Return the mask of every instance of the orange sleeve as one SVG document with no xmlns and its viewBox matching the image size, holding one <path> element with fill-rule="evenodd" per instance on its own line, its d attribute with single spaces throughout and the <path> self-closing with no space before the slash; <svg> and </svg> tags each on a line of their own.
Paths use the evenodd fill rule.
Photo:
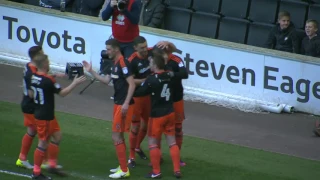
<svg viewBox="0 0 320 180">
<path fill-rule="evenodd" d="M 133 58 L 137 57 L 137 52 L 134 52 L 128 59 L 128 60 L 130 63 L 135 59 Z"/>
<path fill-rule="evenodd" d="M 126 78 L 132 75 L 132 68 L 130 66 L 129 62 L 126 60 L 125 60 L 123 56 L 119 59 L 119 63 L 122 70 L 123 74 L 125 77 Z"/>
</svg>

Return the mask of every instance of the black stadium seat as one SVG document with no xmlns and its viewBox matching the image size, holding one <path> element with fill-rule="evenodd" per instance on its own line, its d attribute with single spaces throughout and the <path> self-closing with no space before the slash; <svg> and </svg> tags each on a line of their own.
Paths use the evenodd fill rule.
<svg viewBox="0 0 320 180">
<path fill-rule="evenodd" d="M 219 13 L 221 0 L 194 0 L 193 3 L 193 4 L 192 8 L 197 11 L 212 13 Z"/>
<path fill-rule="evenodd" d="M 251 0 L 251 3 L 249 15 L 249 19 L 253 21 L 263 22 L 268 23 L 274 23 L 276 20 L 276 14 L 278 2 L 278 0 Z"/>
<path fill-rule="evenodd" d="M 264 23 L 260 23 L 254 22 L 249 25 L 248 35 L 247 42 L 248 45 L 256 46 L 260 47 L 264 47 L 265 42 L 266 43 L 269 33 L 271 30 L 275 25 L 271 24 Z"/>
<path fill-rule="evenodd" d="M 179 32 L 188 34 L 189 30 L 189 26 L 192 12 L 191 10 L 173 7 L 167 7 L 166 10 L 164 24 L 164 28 L 167 30 Z"/>
<path fill-rule="evenodd" d="M 221 19 L 219 29 L 218 35 L 218 39 L 232 42 L 241 43 L 245 43 L 246 34 L 248 27 L 249 22 L 248 20 L 233 18 L 227 17 L 225 17 Z"/>
<path fill-rule="evenodd" d="M 233 17 L 238 18 L 246 18 L 247 16 L 247 11 L 249 3 L 249 0 L 222 0 L 221 8 L 220 13 L 224 15 L 225 16 Z"/>
<path fill-rule="evenodd" d="M 315 5 L 310 5 L 309 8 L 308 19 L 314 19 L 318 21 L 319 24 L 320 22 L 320 4 L 313 4 Z M 318 28 L 320 28 L 319 26 Z"/>
<path fill-rule="evenodd" d="M 303 1 L 289 0 L 281 0 L 280 5 L 280 9 L 278 10 L 282 11 L 284 10 L 289 12 L 291 15 L 291 20 L 294 24 L 296 28 L 304 28 L 306 16 L 307 9 L 308 3 L 302 2 Z"/>
<path fill-rule="evenodd" d="M 164 0 L 164 3 L 170 6 L 172 6 L 182 8 L 190 8 L 191 6 L 192 0 Z"/>
<path fill-rule="evenodd" d="M 24 4 L 34 5 L 35 6 L 39 6 L 39 0 L 24 0 Z"/>
<path fill-rule="evenodd" d="M 220 15 L 213 14 L 207 13 L 197 12 L 192 15 L 191 23 L 190 28 L 190 34 L 195 35 L 211 38 L 216 38 L 217 27 L 219 22 L 220 16 Z"/>
</svg>

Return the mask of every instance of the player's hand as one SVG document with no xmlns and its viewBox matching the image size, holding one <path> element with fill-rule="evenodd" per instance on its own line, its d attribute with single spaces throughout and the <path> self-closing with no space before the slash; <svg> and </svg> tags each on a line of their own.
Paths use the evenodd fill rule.
<svg viewBox="0 0 320 180">
<path fill-rule="evenodd" d="M 117 6 L 117 2 L 118 4 L 117 0 L 111 0 L 110 3 L 111 7 L 113 7 Z"/>
<path fill-rule="evenodd" d="M 121 112 L 123 117 L 125 117 L 127 113 L 129 106 L 130 105 L 125 103 L 122 105 Z"/>
<path fill-rule="evenodd" d="M 76 75 L 73 81 L 73 83 L 75 83 L 77 85 L 83 83 L 86 79 L 86 78 L 83 74 L 83 76 L 78 77 L 78 75 Z"/>
<path fill-rule="evenodd" d="M 172 77 L 174 76 L 174 72 L 170 71 L 169 70 L 168 74 L 171 78 Z"/>
<path fill-rule="evenodd" d="M 169 43 L 166 41 L 161 41 L 157 43 L 157 47 L 161 48 L 162 49 L 169 49 Z"/>
<path fill-rule="evenodd" d="M 92 62 L 91 60 L 89 64 L 88 62 L 84 60 L 85 61 L 82 61 L 84 69 L 88 72 L 91 72 L 92 70 Z"/>
</svg>

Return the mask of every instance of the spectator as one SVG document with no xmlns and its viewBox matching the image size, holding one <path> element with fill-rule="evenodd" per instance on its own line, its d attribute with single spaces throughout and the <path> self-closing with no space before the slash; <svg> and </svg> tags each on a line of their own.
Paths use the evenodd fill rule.
<svg viewBox="0 0 320 180">
<path fill-rule="evenodd" d="M 164 17 L 165 9 L 165 7 L 161 0 L 141 0 L 141 10 L 139 24 L 145 26 L 156 28 L 160 28 L 162 25 Z"/>
<path fill-rule="evenodd" d="M 99 16 L 100 10 L 101 9 L 104 2 L 104 0 L 71 0 L 73 1 L 72 6 L 72 12 L 85 15 L 97 17 Z"/>
<path fill-rule="evenodd" d="M 112 15 L 112 34 L 114 38 L 120 42 L 120 45 L 121 51 L 125 58 L 128 58 L 134 51 L 133 45 L 133 41 L 135 37 L 139 36 L 139 13 L 140 11 L 138 2 L 134 0 L 111 0 L 108 4 L 105 10 L 101 13 L 102 18 L 104 21 L 109 20 Z M 126 6 L 122 9 L 122 7 L 118 7 L 118 2 L 121 2 L 119 1 L 125 2 Z"/>
<path fill-rule="evenodd" d="M 283 11 L 278 13 L 278 23 L 270 32 L 266 44 L 265 42 L 265 47 L 271 49 L 272 49 L 294 53 L 299 53 L 299 39 L 296 32 L 294 24 L 290 21 L 290 13 L 285 11 Z"/>
<path fill-rule="evenodd" d="M 318 22 L 315 20 L 307 20 L 305 28 L 305 31 L 307 36 L 302 40 L 301 49 L 301 54 L 309 56 L 318 57 L 320 58 L 320 38 L 317 33 L 318 29 Z"/>
<path fill-rule="evenodd" d="M 102 13 L 106 8 L 108 4 L 110 1 L 111 0 L 105 0 L 105 1 L 100 11 L 99 16 L 100 17 L 102 17 Z"/>
</svg>

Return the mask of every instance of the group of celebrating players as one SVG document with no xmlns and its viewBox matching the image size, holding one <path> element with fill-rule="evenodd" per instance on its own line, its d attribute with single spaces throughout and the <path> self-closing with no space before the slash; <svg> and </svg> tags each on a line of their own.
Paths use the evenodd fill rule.
<svg viewBox="0 0 320 180">
<path fill-rule="evenodd" d="M 173 164 L 175 178 L 181 178 L 180 166 L 186 165 L 180 158 L 180 153 L 183 135 L 182 130 L 182 124 L 185 117 L 184 112 L 183 91 L 182 80 L 188 78 L 188 73 L 182 60 L 172 53 L 177 49 L 171 42 L 161 41 L 149 49 L 146 39 L 140 35 L 134 39 L 134 47 L 136 51 L 127 60 L 123 57 L 118 40 L 110 39 L 106 41 L 106 50 L 109 57 L 114 62 L 106 70 L 106 75 L 102 76 L 93 70 L 91 62 L 83 61 L 84 69 L 102 83 L 108 84 L 113 80 L 114 92 L 114 106 L 112 128 L 112 136 L 119 164 L 117 168 L 111 169 L 109 177 L 115 179 L 130 177 L 130 169 L 136 166 L 135 156 L 136 152 L 143 160 L 148 158 L 139 146 L 147 134 L 152 172 L 146 175 L 147 178 L 161 178 L 160 165 L 163 161 L 161 151 L 161 137 L 164 133 L 168 144 Z M 61 139 L 61 133 L 59 125 L 54 115 L 54 95 L 66 96 L 78 85 L 87 79 L 83 76 L 74 78 L 73 82 L 66 88 L 61 88 L 54 77 L 59 75 L 49 75 L 50 65 L 48 57 L 38 45 L 29 49 L 30 62 L 26 65 L 24 73 L 24 95 L 21 105 L 24 116 L 24 124 L 27 128 L 27 133 L 23 136 L 21 150 L 16 165 L 33 170 L 32 179 L 47 180 L 51 178 L 42 174 L 40 169 L 47 169 L 51 173 L 63 176 L 67 175 L 61 170 L 62 166 L 57 164 L 57 158 L 59 151 L 59 143 Z M 34 163 L 33 167 L 26 159 L 33 139 L 38 134 L 39 142 L 34 154 Z M 129 141 L 130 153 L 127 161 L 124 134 L 129 133 Z"/>
</svg>

